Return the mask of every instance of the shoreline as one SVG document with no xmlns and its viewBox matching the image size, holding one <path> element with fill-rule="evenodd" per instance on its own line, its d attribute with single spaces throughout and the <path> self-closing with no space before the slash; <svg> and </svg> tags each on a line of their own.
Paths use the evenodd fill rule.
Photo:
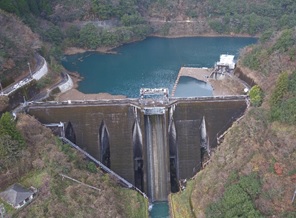
<svg viewBox="0 0 296 218">
<path fill-rule="evenodd" d="M 238 95 L 243 94 L 244 86 L 236 77 L 232 77 L 227 75 L 221 76 L 217 79 L 214 79 L 209 77 L 214 69 L 215 68 L 207 68 L 185 67 L 181 67 L 178 74 L 178 77 L 174 86 L 174 88 L 177 88 L 178 84 L 178 79 L 181 77 L 189 77 L 205 82 L 211 86 L 213 90 L 212 91 L 213 96 L 235 95 Z M 172 93 L 172 97 L 174 96 L 174 92 L 175 90 L 173 88 Z"/>
<path fill-rule="evenodd" d="M 153 34 L 148 36 L 147 38 L 150 37 L 167 38 L 183 38 L 200 37 L 218 37 L 224 37 L 235 38 L 233 37 L 242 38 L 257 38 L 260 36 L 253 36 L 245 34 L 219 34 L 211 33 L 207 33 L 205 34 L 197 34 L 189 35 L 183 34 L 185 35 L 178 35 L 166 36 L 155 34 L 154 36 Z"/>
<path fill-rule="evenodd" d="M 190 77 L 207 83 L 211 86 L 213 90 L 212 92 L 213 96 L 234 95 L 238 95 L 243 94 L 244 85 L 235 77 L 224 76 L 224 78 L 216 79 L 205 77 L 210 75 L 213 68 L 209 68 L 205 69 L 201 68 L 181 67 L 178 74 L 178 78 L 182 76 Z M 84 93 L 78 90 L 78 83 L 83 79 L 77 72 L 69 73 L 73 81 L 73 88 L 68 91 L 64 93 L 60 93 L 56 98 L 57 101 L 78 100 L 105 100 L 126 99 L 128 96 L 120 95 L 113 95 L 109 93 L 101 93 L 103 92 L 95 93 Z M 172 91 L 170 98 L 174 96 L 173 90 L 170 90 Z M 177 79 L 175 83 L 176 87 L 178 84 Z"/>
<path fill-rule="evenodd" d="M 65 49 L 64 51 L 64 55 L 71 55 L 80 54 L 88 52 L 97 52 L 107 54 L 117 54 L 117 52 L 111 51 L 114 49 L 120 46 L 116 46 L 114 47 L 101 47 L 93 50 L 91 49 L 87 49 L 75 47 L 70 47 Z"/>
<path fill-rule="evenodd" d="M 118 53 L 112 50 L 124 45 L 131 43 L 138 42 L 142 41 L 150 37 L 165 38 L 179 38 L 202 37 L 242 37 L 257 38 L 257 36 L 253 36 L 241 34 L 229 35 L 209 34 L 187 35 L 183 35 L 163 36 L 155 34 L 156 35 L 150 35 L 143 39 L 136 40 L 126 43 L 121 44 L 117 46 L 109 47 L 101 47 L 94 50 L 72 47 L 67 48 L 64 52 L 65 55 L 72 55 L 79 54 L 87 52 L 99 52 L 105 54 L 116 54 Z M 80 100 L 87 99 L 87 100 L 94 99 L 122 99 L 127 97 L 123 95 L 114 95 L 107 93 L 99 93 L 91 94 L 83 93 L 78 90 L 79 82 L 84 78 L 77 72 L 68 72 L 72 79 L 74 84 L 73 88 L 68 91 L 57 96 L 57 100 L 67 100 L 68 97 L 70 101 L 71 100 L 77 100 L 78 97 Z M 227 85 L 221 83 L 219 84 L 215 81 L 208 79 L 207 82 L 212 86 L 213 90 L 213 95 L 216 96 L 223 94 L 230 94 L 229 91 L 233 94 L 233 92 L 238 92 L 238 90 L 227 90 L 226 86 L 230 89 L 228 80 Z M 197 79 L 196 77 L 191 75 L 190 77 Z M 180 70 L 183 68 L 181 66 Z"/>
<path fill-rule="evenodd" d="M 106 100 L 123 99 L 127 98 L 126 96 L 122 95 L 113 95 L 109 93 L 84 93 L 78 90 L 79 82 L 83 79 L 78 72 L 68 72 L 68 73 L 71 78 L 73 82 L 73 88 L 64 93 L 60 93 L 56 96 L 56 100 L 58 101 L 77 100 Z"/>
<path fill-rule="evenodd" d="M 245 34 L 224 34 L 206 33 L 206 34 L 186 35 L 187 34 L 181 35 L 176 35 L 166 36 L 155 34 L 148 35 L 148 36 L 142 39 L 136 39 L 129 42 L 120 44 L 118 45 L 107 47 L 100 47 L 96 49 L 87 49 L 76 47 L 69 47 L 64 50 L 64 55 L 72 55 L 79 54 L 87 52 L 97 52 L 105 54 L 117 54 L 117 52 L 111 50 L 121 47 L 119 46 L 121 46 L 136 42 L 139 42 L 144 40 L 150 37 L 165 38 L 171 39 L 180 38 L 184 38 L 203 37 L 227 37 L 232 38 L 236 37 L 241 38 L 257 38 L 260 36 L 253 36 Z"/>
</svg>

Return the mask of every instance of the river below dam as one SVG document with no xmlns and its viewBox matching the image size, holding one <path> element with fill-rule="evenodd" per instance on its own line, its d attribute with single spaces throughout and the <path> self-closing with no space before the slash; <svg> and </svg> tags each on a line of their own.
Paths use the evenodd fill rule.
<svg viewBox="0 0 296 218">
<path fill-rule="evenodd" d="M 197 67 L 213 67 L 218 60 L 221 54 L 232 54 L 238 57 L 240 49 L 246 46 L 257 42 L 257 38 L 243 37 L 198 37 L 176 38 L 164 38 L 150 37 L 145 40 L 124 45 L 114 49 L 112 54 L 106 54 L 95 52 L 87 52 L 80 54 L 65 56 L 62 61 L 63 66 L 68 70 L 73 72 L 77 72 L 84 78 L 79 84 L 78 90 L 84 93 L 108 93 L 116 95 L 124 95 L 128 97 L 139 97 L 139 89 L 145 87 L 152 88 L 167 87 L 171 92 L 179 71 L 182 66 Z M 189 95 L 181 92 L 179 96 Z M 195 85 L 198 83 L 190 83 Z"/>
<path fill-rule="evenodd" d="M 168 202 L 154 202 L 152 206 L 151 204 L 151 209 L 149 213 L 149 217 L 152 218 L 168 218 L 170 217 L 169 212 L 169 207 Z"/>
</svg>

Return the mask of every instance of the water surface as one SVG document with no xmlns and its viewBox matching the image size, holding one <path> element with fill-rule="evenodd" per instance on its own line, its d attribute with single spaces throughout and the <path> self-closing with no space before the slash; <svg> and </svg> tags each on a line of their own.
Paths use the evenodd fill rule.
<svg viewBox="0 0 296 218">
<path fill-rule="evenodd" d="M 238 56 L 240 49 L 257 41 L 257 39 L 253 38 L 217 37 L 200 37 L 178 38 L 171 39 L 151 37 L 143 41 L 128 44 L 120 47 L 114 50 L 118 54 L 105 54 L 94 52 L 88 52 L 81 54 L 67 56 L 63 59 L 62 63 L 65 68 L 70 71 L 76 71 L 84 78 L 79 84 L 78 89 L 85 93 L 93 93 L 106 92 L 112 94 L 118 94 L 125 95 L 129 97 L 139 97 L 139 89 L 143 87 L 154 88 L 167 87 L 171 91 L 177 77 L 178 72 L 182 66 L 207 67 L 212 67 L 219 59 L 220 54 L 226 53 Z"/>
<path fill-rule="evenodd" d="M 154 202 L 152 205 L 152 207 L 150 213 L 149 212 L 150 218 L 168 218 L 170 217 L 169 213 L 169 209 L 168 202 Z"/>
<path fill-rule="evenodd" d="M 178 85 L 175 92 L 174 97 L 186 97 L 205 96 L 212 96 L 212 92 L 213 90 L 211 86 L 207 83 L 203 81 L 190 77 L 186 76 L 181 76 L 179 80 Z"/>
</svg>

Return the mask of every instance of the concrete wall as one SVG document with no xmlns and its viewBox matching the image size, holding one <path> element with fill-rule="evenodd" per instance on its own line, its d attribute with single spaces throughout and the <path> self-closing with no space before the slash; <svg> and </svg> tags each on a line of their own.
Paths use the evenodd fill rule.
<svg viewBox="0 0 296 218">
<path fill-rule="evenodd" d="M 245 101 L 231 101 L 227 100 L 225 101 L 183 101 L 176 104 L 174 115 L 173 114 L 176 127 L 177 137 L 177 145 L 179 164 L 179 174 L 181 179 L 191 177 L 199 171 L 201 167 L 200 138 L 200 126 L 204 115 L 207 128 L 207 132 L 209 139 L 209 143 L 212 148 L 216 146 L 217 140 L 217 136 L 223 133 L 232 123 L 238 116 L 242 114 L 246 107 Z"/>
<path fill-rule="evenodd" d="M 73 82 L 71 78 L 68 74 L 66 74 L 67 78 L 67 81 L 64 83 L 58 86 L 59 90 L 60 88 L 61 93 L 63 93 L 73 88 Z"/>
<path fill-rule="evenodd" d="M 109 133 L 111 169 L 130 182 L 134 184 L 134 178 L 133 139 L 133 127 L 136 115 L 141 129 L 141 134 L 143 138 L 144 178 L 144 189 L 147 194 L 147 171 L 146 148 L 147 150 L 145 131 L 145 117 L 140 109 L 135 109 L 134 105 L 138 101 L 130 102 L 127 101 L 125 103 L 113 101 L 102 104 L 75 105 L 71 104 L 59 105 L 35 105 L 28 107 L 28 113 L 33 115 L 43 123 L 64 122 L 66 123 L 71 121 L 76 135 L 76 143 L 92 155 L 98 159 L 100 158 L 99 129 L 103 120 Z M 179 175 L 178 179 L 189 178 L 196 174 L 200 170 L 201 164 L 200 137 L 200 125 L 204 116 L 210 145 L 212 147 L 216 146 L 217 135 L 222 134 L 232 123 L 235 119 L 242 114 L 246 107 L 246 103 L 244 99 L 196 100 L 192 99 L 190 100 L 181 100 L 177 101 L 167 108 L 175 107 L 174 111 L 172 115 L 176 129 L 176 146 L 178 161 L 177 175 Z M 168 128 L 169 116 L 166 115 L 167 122 L 164 126 L 167 139 Z"/>
<path fill-rule="evenodd" d="M 132 136 L 132 127 L 134 120 L 133 108 L 128 105 L 102 105 L 98 106 L 85 106 L 55 107 L 51 107 L 36 109 L 29 109 L 29 113 L 35 116 L 43 123 L 65 122 L 66 123 L 70 121 L 74 129 L 76 136 L 76 143 L 93 156 L 99 160 L 100 156 L 99 145 L 99 129 L 102 121 L 104 121 L 109 133 L 110 151 L 111 157 L 111 169 L 132 183 L 134 183 L 133 159 Z"/>
<path fill-rule="evenodd" d="M 47 64 L 46 60 L 42 57 L 41 58 L 43 59 L 43 63 L 44 63 L 40 69 L 38 69 L 35 73 L 34 71 L 33 78 L 33 79 L 38 80 L 39 80 L 44 76 L 47 74 L 48 70 Z"/>
</svg>

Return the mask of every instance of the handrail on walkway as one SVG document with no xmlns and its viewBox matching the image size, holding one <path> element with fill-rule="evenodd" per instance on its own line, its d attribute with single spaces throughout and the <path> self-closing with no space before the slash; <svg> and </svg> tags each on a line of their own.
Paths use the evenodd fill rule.
<svg viewBox="0 0 296 218">
<path fill-rule="evenodd" d="M 146 198 L 148 198 L 147 195 L 132 184 L 117 174 L 109 168 L 99 161 L 92 156 L 88 153 L 72 142 L 68 139 L 64 137 L 59 137 L 63 142 L 68 144 L 76 149 L 82 153 L 90 159 L 100 166 L 100 168 L 104 170 L 106 172 L 117 178 L 121 183 L 127 187 L 127 188 L 136 190 L 138 192 Z"/>
</svg>

